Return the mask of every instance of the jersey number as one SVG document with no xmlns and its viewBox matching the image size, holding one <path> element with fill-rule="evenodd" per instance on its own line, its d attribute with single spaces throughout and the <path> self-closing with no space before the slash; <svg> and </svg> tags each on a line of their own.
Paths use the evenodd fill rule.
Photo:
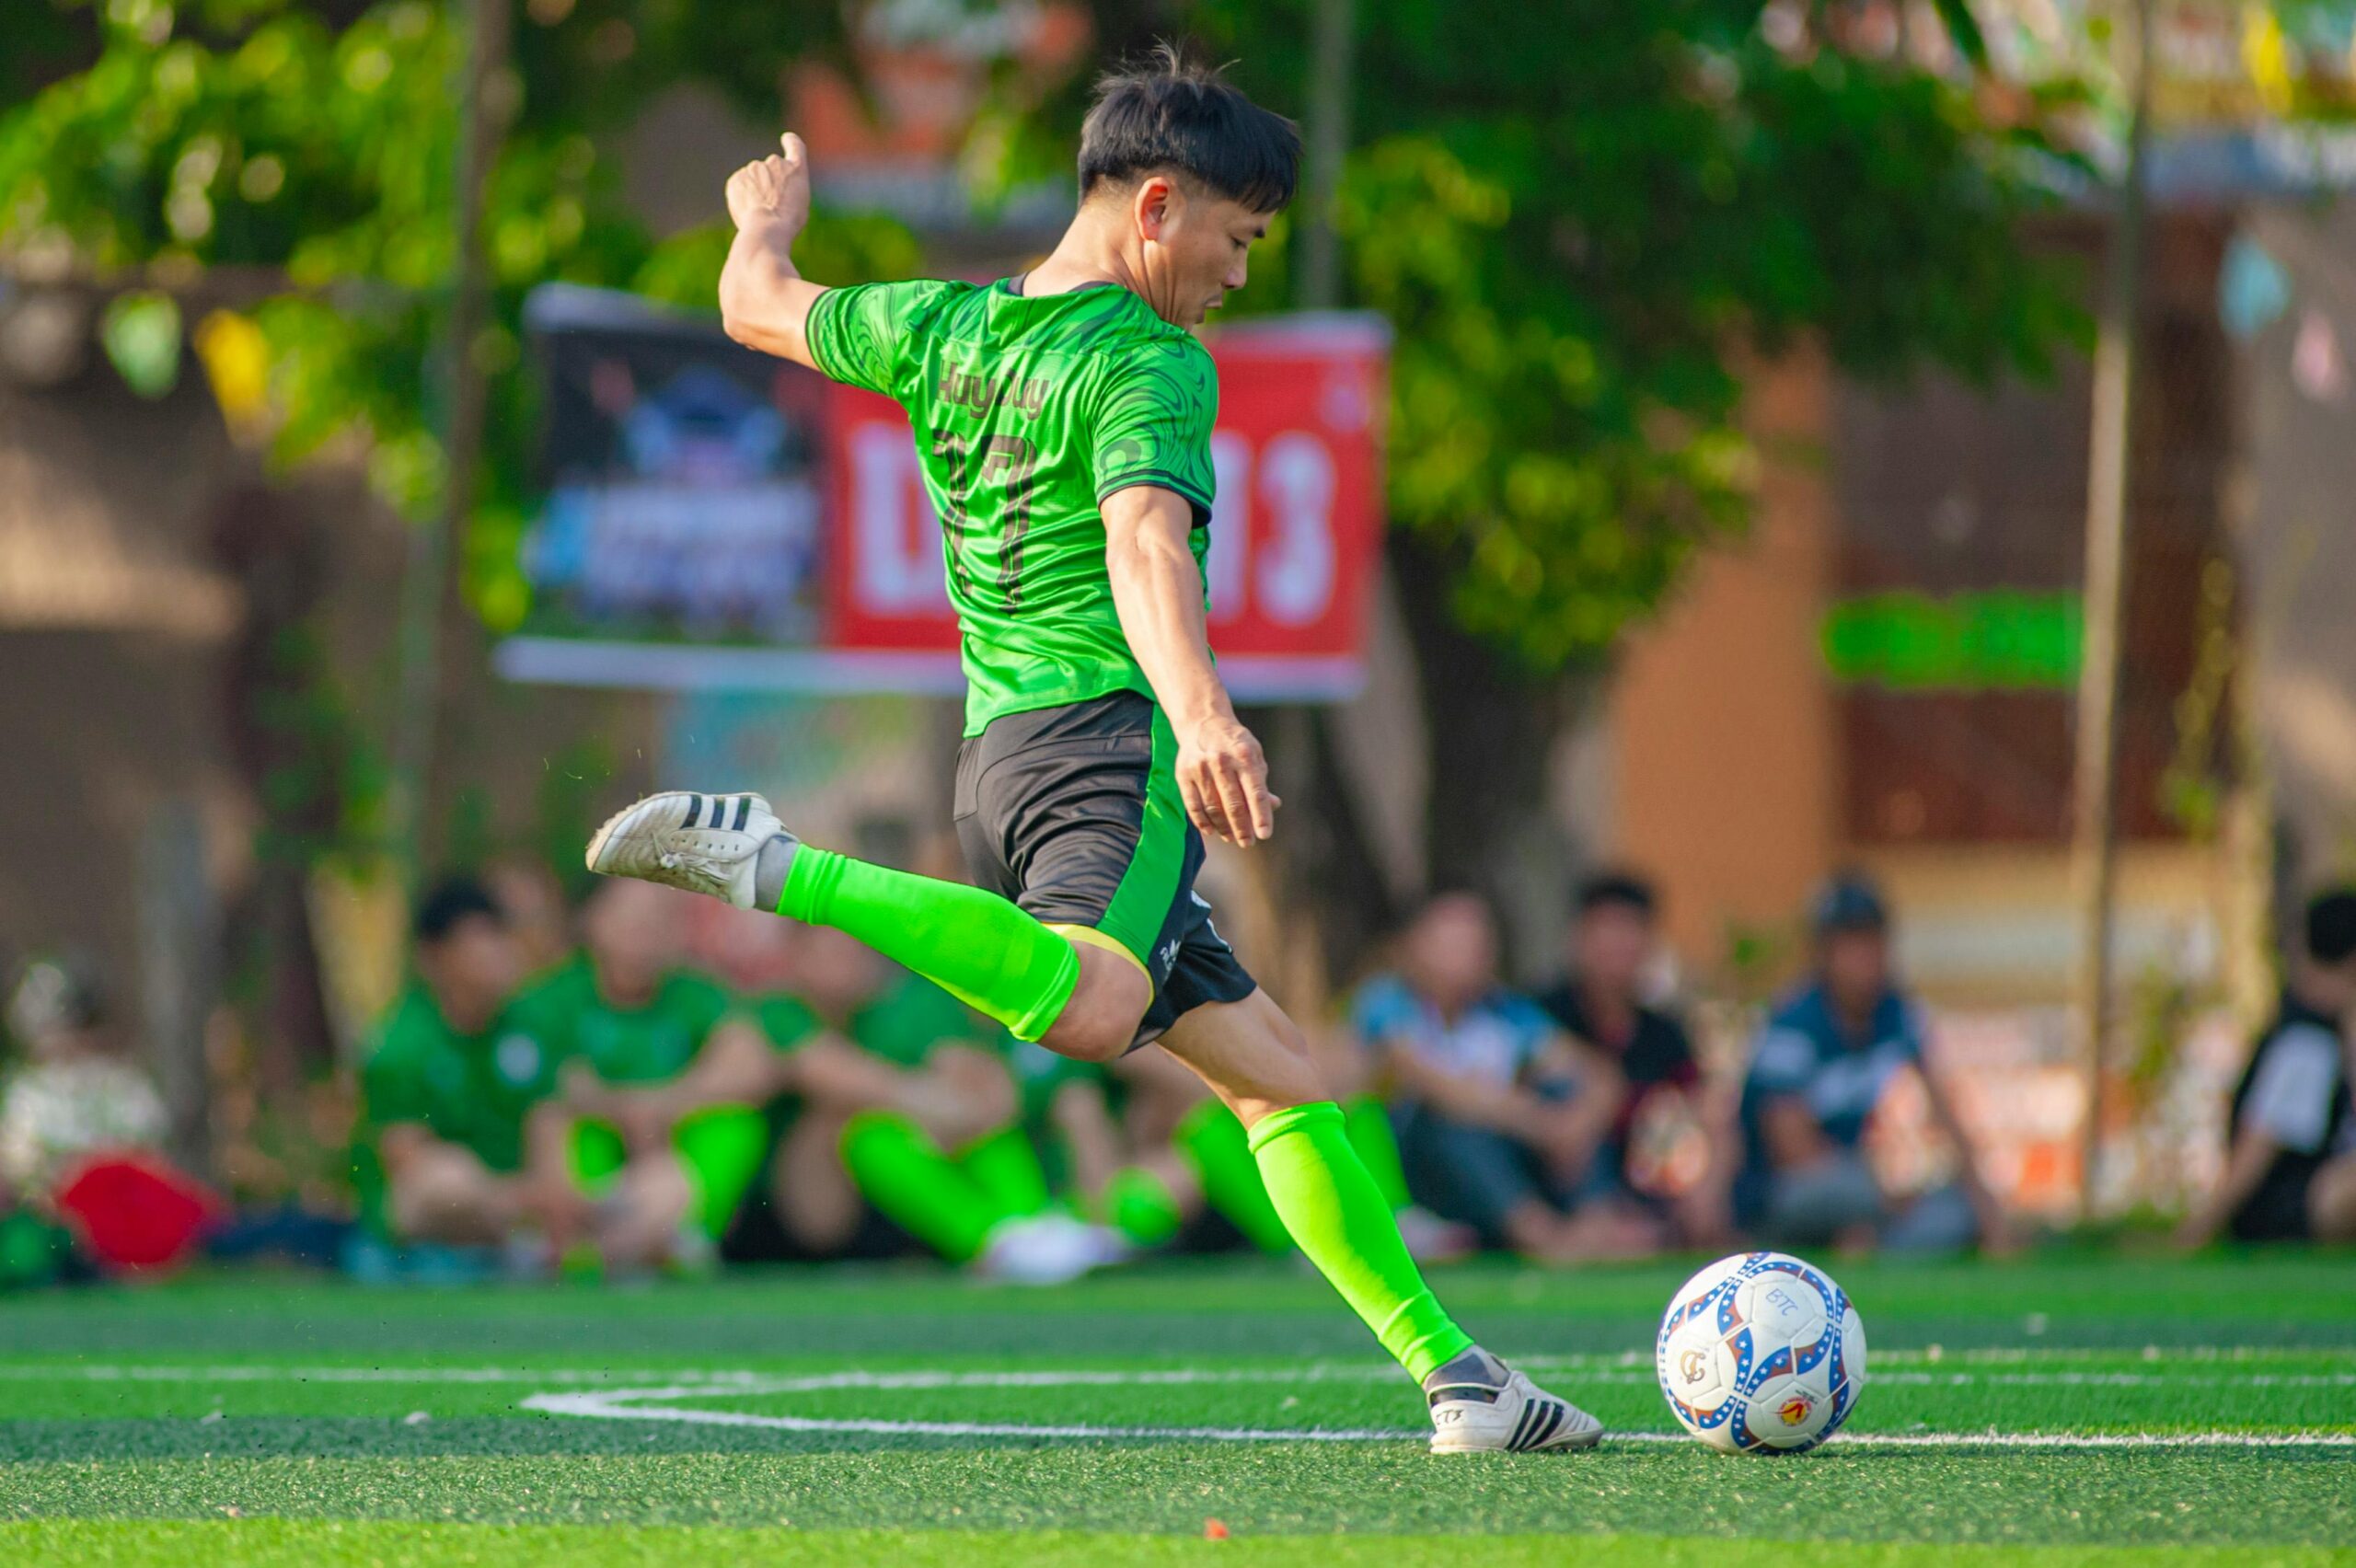
<svg viewBox="0 0 2356 1568">
<path fill-rule="evenodd" d="M 1002 520 L 995 581 L 1002 611 L 1011 614 L 1022 610 L 1021 571 L 1023 541 L 1032 519 L 1037 452 L 1025 437 L 999 435 L 972 440 L 953 431 L 936 429 L 930 433 L 931 455 L 940 466 L 945 502 L 941 514 L 950 569 L 959 595 L 972 598 L 976 562 L 968 563 L 968 548 L 988 537 L 990 530 L 973 517 L 976 486 L 997 486 Z M 977 449 L 982 455 L 977 475 L 973 471 L 972 460 Z"/>
</svg>

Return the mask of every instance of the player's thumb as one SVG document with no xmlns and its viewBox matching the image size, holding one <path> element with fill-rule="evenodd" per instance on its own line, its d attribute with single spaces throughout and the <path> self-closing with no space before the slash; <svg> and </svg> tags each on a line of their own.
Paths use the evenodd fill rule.
<svg viewBox="0 0 2356 1568">
<path fill-rule="evenodd" d="M 796 133 L 785 132 L 780 138 L 783 155 L 789 164 L 800 164 L 806 161 L 806 147 L 802 138 Z"/>
</svg>

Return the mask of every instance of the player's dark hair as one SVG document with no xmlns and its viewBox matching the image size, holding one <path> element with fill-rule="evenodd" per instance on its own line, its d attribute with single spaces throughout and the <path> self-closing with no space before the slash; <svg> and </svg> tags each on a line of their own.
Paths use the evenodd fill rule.
<svg viewBox="0 0 2356 1568">
<path fill-rule="evenodd" d="M 2305 943 L 2308 955 L 2318 964 L 2335 967 L 2356 956 L 2356 890 L 2341 888 L 2326 892 L 2313 899 L 2305 910 Z"/>
<path fill-rule="evenodd" d="M 1191 61 L 1176 47 L 1164 42 L 1145 60 L 1103 76 L 1082 129 L 1078 165 L 1080 194 L 1083 201 L 1102 184 L 1126 186 L 1158 173 L 1177 173 L 1256 213 L 1274 213 L 1289 203 L 1296 191 L 1302 143 L 1294 122 L 1253 103 L 1216 68 Z"/>
<path fill-rule="evenodd" d="M 420 945 L 433 946 L 447 939 L 464 920 L 484 917 L 503 928 L 507 920 L 505 910 L 480 882 L 469 876 L 453 874 L 433 885 L 418 903 L 412 924 L 415 940 Z"/>
<path fill-rule="evenodd" d="M 1625 908 L 1649 920 L 1657 911 L 1657 895 L 1651 882 L 1629 870 L 1614 868 L 1594 873 L 1582 880 L 1576 890 L 1575 907 L 1581 916 L 1607 907 Z"/>
</svg>

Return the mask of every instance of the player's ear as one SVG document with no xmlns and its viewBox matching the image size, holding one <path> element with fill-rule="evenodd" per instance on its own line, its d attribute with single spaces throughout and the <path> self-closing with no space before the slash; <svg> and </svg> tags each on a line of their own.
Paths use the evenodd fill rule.
<svg viewBox="0 0 2356 1568">
<path fill-rule="evenodd" d="M 1165 176 L 1156 175 L 1149 177 L 1140 182 L 1133 197 L 1133 218 L 1142 237 L 1149 241 L 1159 241 L 1163 238 L 1176 197 L 1174 183 Z"/>
</svg>

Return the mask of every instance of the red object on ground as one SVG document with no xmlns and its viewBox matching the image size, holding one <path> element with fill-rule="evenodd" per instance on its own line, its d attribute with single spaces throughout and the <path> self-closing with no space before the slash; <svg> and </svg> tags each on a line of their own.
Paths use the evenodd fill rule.
<svg viewBox="0 0 2356 1568">
<path fill-rule="evenodd" d="M 1218 1518 L 1207 1518 L 1204 1528 L 1205 1538 L 1210 1539 L 1224 1539 L 1229 1538 L 1229 1528 Z"/>
<path fill-rule="evenodd" d="M 129 1271 L 162 1269 L 180 1263 L 196 1249 L 205 1230 L 224 1213 L 220 1201 L 208 1188 L 149 1155 L 124 1154 L 91 1157 L 72 1170 L 52 1196 L 56 1208 L 91 1256 L 108 1268 Z"/>
</svg>

